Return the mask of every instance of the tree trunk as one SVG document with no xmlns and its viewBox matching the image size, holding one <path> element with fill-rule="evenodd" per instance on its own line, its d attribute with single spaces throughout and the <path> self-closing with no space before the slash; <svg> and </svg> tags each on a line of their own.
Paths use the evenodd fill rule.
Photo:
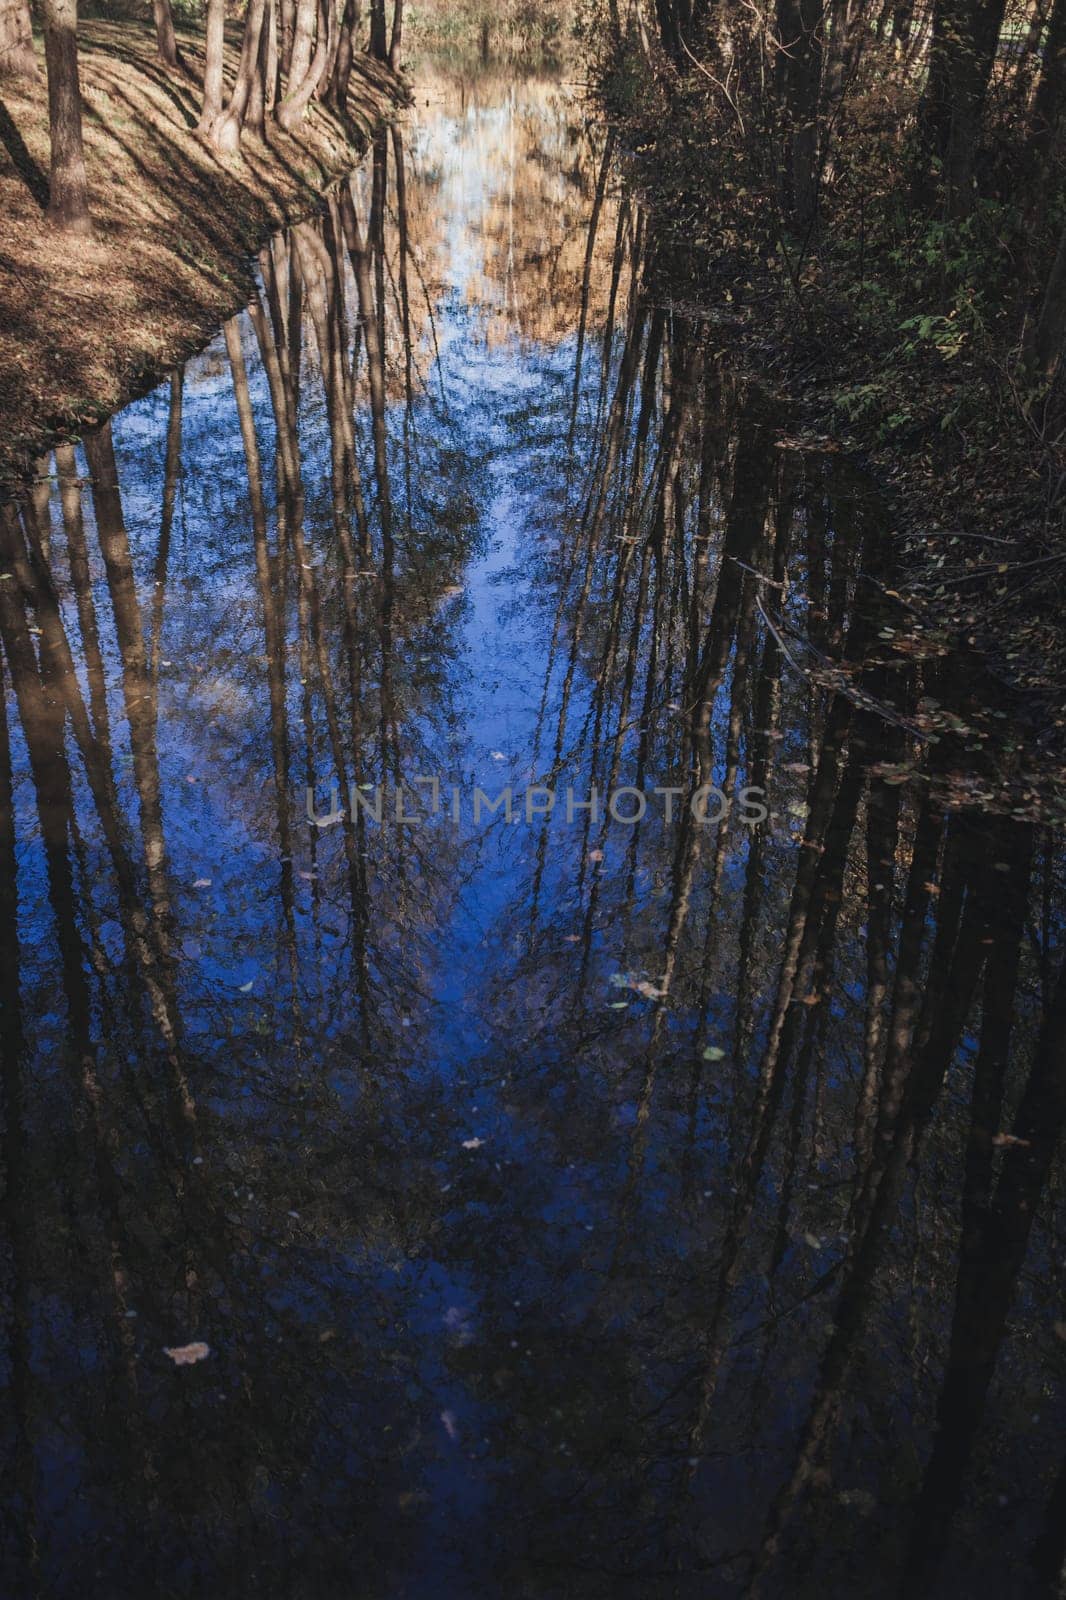
<svg viewBox="0 0 1066 1600">
<path fill-rule="evenodd" d="M 299 0 L 296 8 L 292 43 L 287 70 L 287 94 L 291 95 L 301 84 L 309 69 L 315 37 L 318 0 Z"/>
<path fill-rule="evenodd" d="M 295 23 L 295 0 L 280 0 L 278 29 L 279 33 L 279 58 L 281 73 L 285 75 L 290 73 Z"/>
<path fill-rule="evenodd" d="M 237 72 L 229 102 L 225 110 L 208 131 L 209 141 L 223 152 L 234 153 L 238 149 L 246 112 L 259 68 L 260 46 L 265 10 L 265 0 L 249 0 Z"/>
<path fill-rule="evenodd" d="M 1017 60 L 1011 91 L 1011 98 L 1015 103 L 1024 105 L 1028 101 L 1032 85 L 1048 10 L 1045 0 L 1035 0 L 1031 11 L 1025 38 Z"/>
<path fill-rule="evenodd" d="M 370 34 L 369 53 L 376 59 L 384 62 L 387 58 L 388 52 L 386 29 L 385 0 L 371 0 L 370 11 Z"/>
<path fill-rule="evenodd" d="M 293 72 L 290 78 L 288 93 L 278 108 L 277 121 L 284 130 L 291 131 L 302 121 L 311 98 L 315 93 L 326 69 L 329 58 L 330 44 L 327 6 L 331 0 L 318 0 L 318 33 L 313 56 L 301 82 L 296 79 L 297 47 L 300 42 L 300 13 L 297 20 L 297 38 L 293 53 Z"/>
<path fill-rule="evenodd" d="M 962 33 L 955 46 L 954 70 L 951 75 L 951 117 L 946 169 L 949 214 L 956 217 L 967 216 L 972 206 L 974 160 L 980 139 L 983 111 L 1005 8 L 1004 0 L 987 0 L 969 5 L 961 12 Z"/>
<path fill-rule="evenodd" d="M 1066 228 L 1060 236 L 1057 253 L 1048 277 L 1040 313 L 1027 342 L 1027 364 L 1034 375 L 1050 379 L 1060 363 L 1066 329 Z"/>
<path fill-rule="evenodd" d="M 206 53 L 202 110 L 198 128 L 201 133 L 208 133 L 222 111 L 225 0 L 208 0 L 206 22 Z"/>
<path fill-rule="evenodd" d="M 1032 104 L 1030 148 L 1038 167 L 1042 166 L 1052 146 L 1062 115 L 1064 90 L 1066 90 L 1066 0 L 1055 0 L 1050 16 L 1043 64 Z"/>
<path fill-rule="evenodd" d="M 33 46 L 31 19 L 28 0 L 0 0 L 0 73 L 35 75 L 38 69 Z"/>
<path fill-rule="evenodd" d="M 83 148 L 81 102 L 77 49 L 77 0 L 44 0 L 43 8 L 51 145 L 49 219 L 57 226 L 80 233 L 88 233 L 91 229 Z"/>
<path fill-rule="evenodd" d="M 179 62 L 172 10 L 170 0 L 153 0 L 153 10 L 157 41 L 157 52 L 162 62 L 169 68 L 178 69 Z"/>
<path fill-rule="evenodd" d="M 275 0 L 266 0 L 266 11 L 260 34 L 259 54 L 244 121 L 244 125 L 262 136 L 265 130 L 266 114 L 274 106 L 278 69 L 277 14 Z"/>
<path fill-rule="evenodd" d="M 338 44 L 329 91 L 329 103 L 343 115 L 346 111 L 348 91 L 355 50 L 355 33 L 359 24 L 359 0 L 346 0 L 341 20 Z"/>
<path fill-rule="evenodd" d="M 802 227 L 813 221 L 817 201 L 818 171 L 818 138 L 817 117 L 821 85 L 823 8 L 820 0 L 779 0 L 777 11 L 778 42 L 777 83 L 784 119 L 785 141 L 785 208 Z"/>
<path fill-rule="evenodd" d="M 388 58 L 390 67 L 395 73 L 400 70 L 402 51 L 402 37 L 404 0 L 394 0 L 394 5 L 391 38 Z"/>
</svg>

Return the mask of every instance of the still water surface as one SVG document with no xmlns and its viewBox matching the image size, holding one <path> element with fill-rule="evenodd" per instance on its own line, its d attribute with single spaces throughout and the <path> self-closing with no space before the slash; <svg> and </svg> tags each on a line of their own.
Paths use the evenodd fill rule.
<svg viewBox="0 0 1066 1600">
<path fill-rule="evenodd" d="M 1066 1541 L 1064 1210 L 1057 1146 L 1066 1107 L 1061 843 L 1049 763 L 984 668 L 903 607 L 887 510 L 837 454 L 796 441 L 780 408 L 730 372 L 727 326 L 696 315 L 602 132 L 559 83 L 425 78 L 411 121 L 386 133 L 321 214 L 263 251 L 258 296 L 195 360 L 81 446 L 43 461 L 35 491 L 0 514 L 0 937 L 2 941 L 4 1594 L 91 1597 L 709 1596 L 1051 1593 Z"/>
</svg>

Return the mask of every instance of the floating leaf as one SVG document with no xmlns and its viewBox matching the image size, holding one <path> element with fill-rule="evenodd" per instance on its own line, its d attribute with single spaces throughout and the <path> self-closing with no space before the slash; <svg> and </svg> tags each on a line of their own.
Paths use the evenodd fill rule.
<svg viewBox="0 0 1066 1600">
<path fill-rule="evenodd" d="M 703 1052 L 703 1059 L 710 1062 L 716 1062 L 725 1058 L 726 1052 L 718 1046 L 707 1046 Z"/>
<path fill-rule="evenodd" d="M 175 1365 L 182 1366 L 195 1364 L 206 1358 L 210 1353 L 210 1347 L 202 1341 L 195 1341 L 179 1347 L 164 1347 L 164 1354 L 168 1356 Z"/>
</svg>

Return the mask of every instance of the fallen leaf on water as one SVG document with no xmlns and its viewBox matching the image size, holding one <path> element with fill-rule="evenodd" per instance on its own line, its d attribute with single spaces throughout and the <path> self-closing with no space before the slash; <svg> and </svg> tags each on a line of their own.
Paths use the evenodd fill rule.
<svg viewBox="0 0 1066 1600">
<path fill-rule="evenodd" d="M 580 935 L 576 934 L 573 934 L 564 936 L 564 942 L 572 943 L 576 943 L 580 942 Z"/>
<path fill-rule="evenodd" d="M 441 1413 L 441 1421 L 450 1440 L 454 1442 L 458 1440 L 459 1433 L 456 1416 L 451 1410 L 446 1410 Z"/>
<path fill-rule="evenodd" d="M 193 886 L 196 889 L 200 889 L 210 887 L 212 882 L 211 878 L 199 878 L 194 881 Z"/>
<path fill-rule="evenodd" d="M 660 999 L 665 997 L 665 992 L 652 983 L 646 980 L 639 980 L 631 983 L 630 987 L 637 993 L 647 999 Z"/>
<path fill-rule="evenodd" d="M 168 1356 L 175 1365 L 181 1366 L 195 1364 L 204 1359 L 211 1353 L 208 1345 L 201 1341 L 195 1341 L 179 1347 L 164 1347 L 164 1354 Z"/>
<path fill-rule="evenodd" d="M 249 981 L 248 983 L 240 986 L 240 993 L 247 993 L 251 991 L 253 986 L 253 981 Z"/>
<path fill-rule="evenodd" d="M 724 1059 L 726 1052 L 718 1046 L 707 1046 L 703 1052 L 703 1059 L 707 1061 L 714 1062 Z"/>
<path fill-rule="evenodd" d="M 818 1237 L 811 1233 L 804 1233 L 804 1242 L 813 1250 L 821 1250 L 822 1246 L 822 1242 Z"/>
<path fill-rule="evenodd" d="M 1029 1148 L 1032 1142 L 1005 1132 L 999 1132 L 993 1136 L 991 1142 L 993 1147 L 998 1148 L 1016 1147 L 1021 1148 Z"/>
<path fill-rule="evenodd" d="M 588 852 L 588 859 L 593 862 L 602 862 L 604 855 L 603 850 L 595 849 Z"/>
<path fill-rule="evenodd" d="M 481 1148 L 485 1142 L 479 1137 L 474 1137 L 470 1139 L 462 1141 L 462 1148 L 469 1150 L 475 1150 Z"/>
</svg>

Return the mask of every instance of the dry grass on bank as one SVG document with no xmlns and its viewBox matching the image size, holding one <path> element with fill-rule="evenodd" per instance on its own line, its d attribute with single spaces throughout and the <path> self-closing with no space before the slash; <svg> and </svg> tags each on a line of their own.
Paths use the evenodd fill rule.
<svg viewBox="0 0 1066 1600">
<path fill-rule="evenodd" d="M 351 166 L 374 126 L 404 99 L 401 86 L 385 69 L 358 58 L 352 75 L 348 123 L 315 104 L 296 138 L 270 125 L 266 142 L 246 134 L 238 159 L 221 158 L 195 136 L 203 62 L 201 41 L 192 35 L 178 36 L 188 75 L 170 73 L 157 61 L 153 29 L 133 23 L 89 22 L 80 33 L 85 143 L 94 233 L 88 240 L 63 236 L 44 222 L 49 151 L 46 83 L 42 59 L 38 80 L 0 78 L 0 481 L 24 472 L 30 457 L 57 437 L 76 437 L 201 345 L 220 321 L 240 306 L 250 287 L 248 259 L 269 232 L 311 209 L 327 182 Z M 237 41 L 228 42 L 228 70 L 236 65 Z"/>
</svg>

